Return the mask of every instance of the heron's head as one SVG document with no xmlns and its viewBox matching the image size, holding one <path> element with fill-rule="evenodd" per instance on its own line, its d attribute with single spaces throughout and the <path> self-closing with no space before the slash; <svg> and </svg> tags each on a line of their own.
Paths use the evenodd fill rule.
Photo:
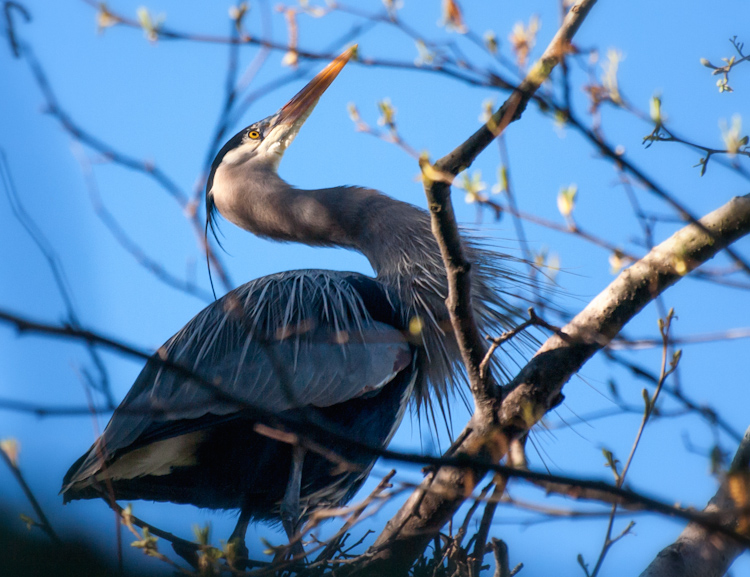
<svg viewBox="0 0 750 577">
<path fill-rule="evenodd" d="M 213 229 L 218 196 L 231 195 L 243 184 L 243 180 L 268 171 L 276 172 L 282 156 L 293 140 L 323 94 L 356 51 L 356 45 L 344 52 L 331 62 L 285 105 L 274 114 L 248 126 L 233 136 L 220 150 L 213 161 L 206 188 L 207 218 L 207 225 Z"/>
</svg>

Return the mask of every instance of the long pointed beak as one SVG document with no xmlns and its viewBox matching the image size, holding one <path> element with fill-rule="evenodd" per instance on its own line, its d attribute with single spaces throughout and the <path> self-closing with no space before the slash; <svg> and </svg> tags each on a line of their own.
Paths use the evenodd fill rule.
<svg viewBox="0 0 750 577">
<path fill-rule="evenodd" d="M 357 45 L 353 45 L 330 63 L 318 74 L 296 95 L 283 107 L 278 112 L 275 124 L 299 127 L 308 117 L 322 95 L 338 75 L 346 64 L 356 52 Z"/>
</svg>

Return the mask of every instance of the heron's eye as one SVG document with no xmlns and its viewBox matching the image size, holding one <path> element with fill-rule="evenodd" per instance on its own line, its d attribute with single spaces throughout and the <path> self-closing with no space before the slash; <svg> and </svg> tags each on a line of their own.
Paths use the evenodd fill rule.
<svg viewBox="0 0 750 577">
<path fill-rule="evenodd" d="M 260 134 L 257 130 L 253 130 L 248 132 L 248 137 L 251 139 L 255 140 L 260 138 Z"/>
</svg>

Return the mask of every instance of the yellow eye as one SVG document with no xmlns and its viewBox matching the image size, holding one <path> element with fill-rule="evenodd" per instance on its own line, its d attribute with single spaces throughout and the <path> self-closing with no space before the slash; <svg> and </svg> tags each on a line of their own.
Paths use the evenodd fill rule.
<svg viewBox="0 0 750 577">
<path fill-rule="evenodd" d="M 248 137 L 253 140 L 258 139 L 260 138 L 260 134 L 258 131 L 254 130 L 249 132 L 248 133 Z"/>
</svg>

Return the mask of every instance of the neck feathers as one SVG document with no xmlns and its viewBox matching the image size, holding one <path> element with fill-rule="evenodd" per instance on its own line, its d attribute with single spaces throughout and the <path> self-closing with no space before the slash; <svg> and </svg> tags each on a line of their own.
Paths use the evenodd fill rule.
<svg viewBox="0 0 750 577">
<path fill-rule="evenodd" d="M 237 179 L 234 166 L 222 164 L 214 177 L 209 206 L 216 208 L 231 222 L 257 235 L 280 241 L 298 242 L 313 246 L 338 246 L 359 251 L 366 256 L 378 275 L 404 274 L 404 268 L 412 264 L 419 266 L 437 264 L 442 269 L 436 244 L 432 238 L 427 213 L 409 204 L 392 199 L 374 190 L 355 187 L 339 187 L 311 190 L 297 189 L 287 184 L 272 170 L 252 172 L 252 180 Z"/>
</svg>

